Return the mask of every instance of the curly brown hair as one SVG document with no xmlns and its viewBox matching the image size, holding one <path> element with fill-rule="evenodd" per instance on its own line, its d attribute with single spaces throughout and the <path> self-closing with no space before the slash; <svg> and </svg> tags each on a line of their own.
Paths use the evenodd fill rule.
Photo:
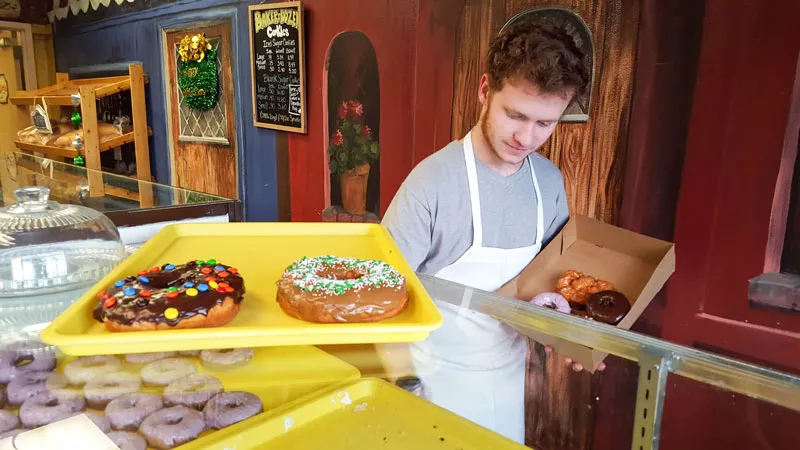
<svg viewBox="0 0 800 450">
<path fill-rule="evenodd" d="M 537 86 L 543 93 L 550 94 L 570 95 L 574 98 L 581 95 L 586 91 L 590 77 L 589 69 L 586 64 L 584 52 L 577 45 L 575 39 L 563 28 L 552 23 L 529 20 L 517 20 L 500 33 L 492 42 L 488 51 L 486 65 L 490 88 L 494 90 L 501 90 L 507 79 L 521 78 Z"/>
</svg>

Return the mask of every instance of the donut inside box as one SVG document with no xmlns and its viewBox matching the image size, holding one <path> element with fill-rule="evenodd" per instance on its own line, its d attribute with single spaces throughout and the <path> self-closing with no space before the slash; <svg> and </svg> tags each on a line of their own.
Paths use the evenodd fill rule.
<svg viewBox="0 0 800 450">
<path fill-rule="evenodd" d="M 675 259 L 674 244 L 642 235 L 583 216 L 576 216 L 571 218 L 558 235 L 534 259 L 518 276 L 497 291 L 501 295 L 526 301 L 543 292 L 555 292 L 558 279 L 566 270 L 576 270 L 597 278 L 611 282 L 617 290 L 623 293 L 631 303 L 631 309 L 616 327 L 630 329 L 664 285 L 675 269 Z M 585 368 L 594 371 L 607 355 L 578 344 L 530 330 L 520 330 L 539 343 L 552 346 L 555 351 L 583 364 Z"/>
</svg>

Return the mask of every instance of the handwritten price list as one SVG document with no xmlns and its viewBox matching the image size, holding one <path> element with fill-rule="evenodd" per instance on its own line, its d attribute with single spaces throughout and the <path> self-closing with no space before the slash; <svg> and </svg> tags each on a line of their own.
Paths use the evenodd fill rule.
<svg viewBox="0 0 800 450">
<path fill-rule="evenodd" d="M 261 12 L 255 11 L 253 17 L 254 77 L 257 121 L 290 127 L 302 127 L 302 102 L 301 91 L 302 75 L 300 71 L 300 50 L 299 33 L 297 25 L 298 8 L 282 8 Z"/>
</svg>

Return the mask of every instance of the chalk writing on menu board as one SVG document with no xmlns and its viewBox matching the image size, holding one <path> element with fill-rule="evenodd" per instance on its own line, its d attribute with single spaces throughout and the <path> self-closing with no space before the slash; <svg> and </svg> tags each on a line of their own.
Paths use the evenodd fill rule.
<svg viewBox="0 0 800 450">
<path fill-rule="evenodd" d="M 252 69 L 254 87 L 253 92 L 254 121 L 256 126 L 305 133 L 306 121 L 304 107 L 304 81 L 302 7 L 300 2 L 288 2 L 249 6 L 250 16 Z"/>
</svg>

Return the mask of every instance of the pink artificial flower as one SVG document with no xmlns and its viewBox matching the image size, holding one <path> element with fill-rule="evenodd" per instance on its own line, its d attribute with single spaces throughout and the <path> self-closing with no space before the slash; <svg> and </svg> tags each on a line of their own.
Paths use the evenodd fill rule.
<svg viewBox="0 0 800 450">
<path fill-rule="evenodd" d="M 367 126 L 365 125 L 361 130 L 361 137 L 366 138 L 370 138 L 372 135 L 371 129 Z"/>
<path fill-rule="evenodd" d="M 361 117 L 363 114 L 363 106 L 360 102 L 353 100 L 348 103 L 347 107 L 350 113 L 353 117 Z"/>
<path fill-rule="evenodd" d="M 342 102 L 338 107 L 337 114 L 337 118 L 341 120 L 342 119 L 343 119 L 347 116 L 348 112 L 348 106 L 347 102 Z"/>
<path fill-rule="evenodd" d="M 343 133 L 339 130 L 337 130 L 333 135 L 331 138 L 331 143 L 334 145 L 342 145 L 344 141 Z"/>
</svg>

